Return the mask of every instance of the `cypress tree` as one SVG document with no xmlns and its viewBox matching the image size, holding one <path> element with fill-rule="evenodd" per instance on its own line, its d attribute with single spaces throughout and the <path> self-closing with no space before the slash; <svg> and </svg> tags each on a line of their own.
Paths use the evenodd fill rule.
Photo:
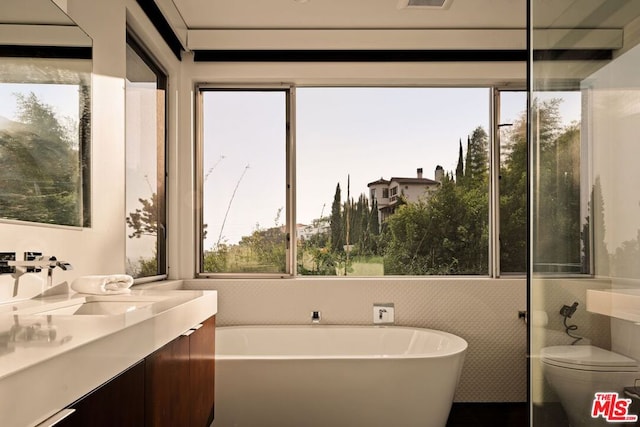
<svg viewBox="0 0 640 427">
<path fill-rule="evenodd" d="M 380 233 L 380 229 L 378 213 L 377 201 L 374 199 L 372 202 L 370 213 L 369 224 L 368 229 L 372 235 L 377 235 Z"/>
<path fill-rule="evenodd" d="M 459 154 L 458 163 L 456 169 L 455 178 L 456 176 L 456 183 L 461 183 L 464 177 L 464 171 L 463 154 L 462 143 L 460 138 L 459 143 Z"/>
<path fill-rule="evenodd" d="M 331 248 L 332 252 L 343 252 L 343 229 L 341 207 L 341 190 L 338 182 L 333 201 L 330 221 L 331 241 Z"/>
<path fill-rule="evenodd" d="M 468 137 L 466 161 L 466 170 L 464 176 L 465 183 L 470 187 L 476 187 L 485 185 L 488 178 L 488 137 L 486 132 L 483 128 L 479 126 L 472 133 L 472 135 Z"/>
</svg>

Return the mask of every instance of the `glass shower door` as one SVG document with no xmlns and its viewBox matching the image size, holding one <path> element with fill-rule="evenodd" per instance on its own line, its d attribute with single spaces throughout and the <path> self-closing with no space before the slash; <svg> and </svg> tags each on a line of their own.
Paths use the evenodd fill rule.
<svg viewBox="0 0 640 427">
<path fill-rule="evenodd" d="M 619 296 L 640 294 L 640 173 L 638 169 L 640 120 L 640 2 L 615 0 L 563 1 L 530 0 L 529 172 L 529 244 L 530 382 L 531 426 L 586 426 L 633 421 L 637 414 L 626 400 L 625 387 L 634 387 L 640 356 L 638 324 L 632 299 Z"/>
</svg>

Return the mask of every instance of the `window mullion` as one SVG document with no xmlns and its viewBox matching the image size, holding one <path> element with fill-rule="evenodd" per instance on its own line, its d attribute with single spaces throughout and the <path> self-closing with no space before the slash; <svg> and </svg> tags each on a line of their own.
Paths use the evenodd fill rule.
<svg viewBox="0 0 640 427">
<path fill-rule="evenodd" d="M 489 166 L 490 175 L 489 186 L 489 246 L 489 273 L 490 277 L 496 278 L 500 277 L 500 213 L 500 194 L 499 190 L 500 178 L 500 136 L 499 132 L 500 108 L 500 90 L 494 87 L 491 92 L 490 109 L 490 133 Z"/>
<path fill-rule="evenodd" d="M 295 87 L 290 87 L 287 92 L 287 109 L 286 113 L 287 143 L 287 148 L 286 152 L 287 160 L 286 186 L 287 196 L 287 225 L 289 236 L 288 242 L 287 271 L 291 276 L 297 276 L 297 239 L 296 214 L 295 210 L 296 202 L 296 152 L 295 148 L 296 122 L 295 118 L 296 104 Z"/>
</svg>

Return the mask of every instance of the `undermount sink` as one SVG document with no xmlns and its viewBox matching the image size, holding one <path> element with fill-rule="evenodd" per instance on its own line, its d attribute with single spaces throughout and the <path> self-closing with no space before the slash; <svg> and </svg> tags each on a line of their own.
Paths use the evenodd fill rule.
<svg viewBox="0 0 640 427">
<path fill-rule="evenodd" d="M 150 306 L 154 301 L 137 302 L 115 301 L 89 301 L 86 302 L 49 310 L 39 311 L 33 314 L 44 315 L 116 315 L 134 311 L 141 308 Z"/>
<path fill-rule="evenodd" d="M 165 296 L 157 296 L 147 295 L 143 296 L 125 295 L 114 295 L 112 296 L 90 296 L 28 307 L 12 312 L 12 314 L 19 315 L 83 315 L 108 316 L 119 315 L 132 312 L 143 309 L 151 310 L 155 304 L 165 306 L 172 298 Z"/>
</svg>

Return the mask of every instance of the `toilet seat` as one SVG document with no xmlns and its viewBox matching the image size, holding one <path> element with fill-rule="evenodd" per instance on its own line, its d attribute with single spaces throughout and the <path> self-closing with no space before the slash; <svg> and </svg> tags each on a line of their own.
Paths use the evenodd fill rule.
<svg viewBox="0 0 640 427">
<path fill-rule="evenodd" d="M 540 354 L 542 362 L 552 365 L 565 368 L 585 371 L 604 372 L 637 372 L 638 368 L 637 361 L 628 357 L 590 345 L 565 345 L 561 346 L 554 346 L 543 348 Z"/>
</svg>

